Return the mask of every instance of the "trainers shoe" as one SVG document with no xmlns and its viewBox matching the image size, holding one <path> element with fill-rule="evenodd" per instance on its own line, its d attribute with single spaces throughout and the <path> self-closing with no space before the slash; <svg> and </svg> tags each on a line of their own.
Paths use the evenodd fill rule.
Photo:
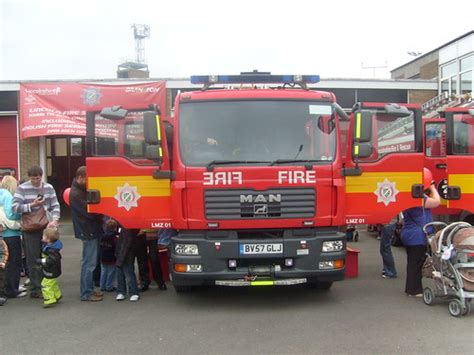
<svg viewBox="0 0 474 355">
<path fill-rule="evenodd" d="M 145 292 L 145 291 L 149 290 L 149 285 L 143 285 L 140 289 L 141 292 Z"/>
<path fill-rule="evenodd" d="M 81 299 L 81 301 L 92 302 L 98 302 L 103 300 L 103 298 L 101 297 L 95 296 L 97 295 L 92 294 L 89 298 L 83 299 Z"/>
<path fill-rule="evenodd" d="M 125 299 L 125 295 L 120 293 L 118 295 L 117 293 L 116 299 L 117 301 L 121 301 Z"/>
<path fill-rule="evenodd" d="M 30 298 L 41 299 L 43 298 L 41 293 L 35 292 L 31 292 L 30 294 Z"/>
<path fill-rule="evenodd" d="M 98 297 L 103 297 L 104 295 L 104 293 L 99 291 L 94 291 L 93 294 Z"/>
<path fill-rule="evenodd" d="M 0 306 L 4 306 L 2 305 L 6 304 L 7 300 L 7 298 L 1 297 L 0 298 Z"/>
<path fill-rule="evenodd" d="M 26 287 L 30 285 L 31 284 L 31 280 L 28 278 L 27 278 L 24 283 L 23 286 Z"/>
<path fill-rule="evenodd" d="M 28 290 L 26 289 L 28 288 L 24 287 L 26 286 L 20 285 L 18 289 L 18 290 L 20 293 Z"/>
<path fill-rule="evenodd" d="M 139 300 L 140 296 L 139 298 L 139 295 L 132 295 L 130 298 L 130 300 L 131 302 L 135 302 Z"/>
<path fill-rule="evenodd" d="M 19 292 L 16 296 L 16 298 L 20 298 L 25 297 L 29 294 L 28 293 L 26 290 L 24 291 Z"/>
<path fill-rule="evenodd" d="M 163 282 L 158 285 L 159 290 L 163 290 L 161 291 L 167 290 L 167 286 L 166 286 L 165 282 Z"/>
</svg>

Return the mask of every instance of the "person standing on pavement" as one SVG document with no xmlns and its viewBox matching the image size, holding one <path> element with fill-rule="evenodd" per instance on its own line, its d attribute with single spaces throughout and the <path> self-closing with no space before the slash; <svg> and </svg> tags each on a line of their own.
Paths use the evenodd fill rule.
<svg viewBox="0 0 474 355">
<path fill-rule="evenodd" d="M 60 252 L 63 247 L 62 243 L 59 239 L 59 231 L 55 228 L 45 228 L 42 240 L 44 244 L 42 251 L 42 258 L 37 260 L 37 263 L 41 266 L 44 277 L 42 281 L 42 292 L 44 301 L 43 306 L 45 309 L 56 305 L 62 298 L 62 294 L 59 287 L 58 278 L 61 274 L 61 260 L 62 258 Z"/>
<path fill-rule="evenodd" d="M 86 186 L 87 175 L 85 166 L 81 166 L 77 170 L 75 179 L 73 180 L 70 192 L 70 206 L 72 213 L 72 218 L 75 237 L 83 242 L 83 247 L 81 263 L 80 288 L 80 299 L 83 301 L 89 301 L 93 302 L 102 301 L 103 294 L 94 290 L 93 272 L 97 265 L 99 246 L 99 240 L 102 235 L 102 215 L 88 213 L 87 209 Z"/>
<path fill-rule="evenodd" d="M 41 243 L 43 232 L 46 227 L 51 228 L 57 228 L 59 224 L 60 214 L 60 206 L 53 186 L 47 183 L 43 182 L 43 171 L 41 167 L 37 166 L 33 166 L 28 169 L 27 175 L 29 180 L 18 186 L 13 198 L 13 211 L 22 215 L 22 217 L 27 214 L 31 215 L 40 214 L 41 208 L 49 215 L 48 220 L 51 220 L 45 226 L 36 230 L 24 230 L 24 225 L 22 226 L 25 245 L 25 251 L 30 281 L 30 297 L 35 298 L 41 298 L 41 282 L 43 278 L 41 268 L 36 264 L 36 260 L 41 257 Z"/>
<path fill-rule="evenodd" d="M 410 296 L 422 297 L 423 288 L 422 287 L 422 269 L 426 256 L 426 247 L 427 243 L 425 234 L 423 230 L 424 225 L 432 221 L 432 216 L 431 209 L 440 206 L 440 197 L 433 181 L 428 189 L 429 195 L 425 195 L 422 207 L 415 207 L 403 211 L 404 224 L 401 233 L 401 239 L 406 248 L 407 258 L 406 280 L 405 293 Z"/>
<path fill-rule="evenodd" d="M 391 244 L 392 238 L 396 228 L 397 218 L 395 218 L 389 223 L 383 226 L 381 231 L 380 248 L 380 253 L 382 257 L 383 266 L 382 275 L 383 278 L 388 279 L 397 278 L 397 273 L 393 256 L 391 248 Z"/>
<path fill-rule="evenodd" d="M 4 240 L 8 247 L 9 251 L 9 261 L 5 268 L 5 295 L 9 298 L 23 297 L 27 295 L 26 288 L 20 288 L 20 276 L 22 264 L 22 249 L 20 225 L 20 215 L 13 212 L 12 204 L 13 202 L 13 196 L 18 186 L 17 181 L 13 176 L 5 176 L 0 185 L 0 213 L 5 225 L 4 231 L 2 233 Z"/>
<path fill-rule="evenodd" d="M 0 238 L 0 306 L 2 306 L 7 302 L 7 298 L 5 292 L 5 274 L 4 270 L 8 262 L 8 258 L 9 256 L 7 244 L 5 243 L 1 237 Z M 0 224 L 0 232 L 2 232 L 4 227 Z"/>
</svg>

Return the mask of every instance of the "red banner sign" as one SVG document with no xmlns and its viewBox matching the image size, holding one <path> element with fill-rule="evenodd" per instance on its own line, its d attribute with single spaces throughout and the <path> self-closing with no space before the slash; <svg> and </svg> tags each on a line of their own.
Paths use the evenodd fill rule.
<svg viewBox="0 0 474 355">
<path fill-rule="evenodd" d="M 30 137 L 54 135 L 62 135 L 85 136 L 86 132 L 85 121 L 86 111 L 99 111 L 105 107 L 119 105 L 127 109 L 136 109 L 145 108 L 152 104 L 157 104 L 163 113 L 166 113 L 166 83 L 162 81 L 142 84 L 106 85 L 71 83 L 29 83 L 20 85 L 20 130 L 22 139 Z"/>
</svg>

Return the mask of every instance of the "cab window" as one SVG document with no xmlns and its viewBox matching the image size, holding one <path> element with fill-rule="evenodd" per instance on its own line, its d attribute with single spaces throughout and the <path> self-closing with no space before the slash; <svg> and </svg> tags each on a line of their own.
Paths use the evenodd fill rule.
<svg viewBox="0 0 474 355">
<path fill-rule="evenodd" d="M 368 157 L 358 159 L 363 162 L 371 162 L 379 160 L 389 154 L 396 153 L 402 153 L 415 152 L 416 147 L 415 136 L 415 116 L 412 111 L 406 116 L 393 118 L 394 117 L 383 112 L 373 111 L 372 114 L 372 149 L 373 147 L 372 154 Z"/>
<path fill-rule="evenodd" d="M 425 126 L 425 155 L 429 157 L 439 157 L 446 156 L 446 127 L 444 123 L 427 123 Z"/>
</svg>

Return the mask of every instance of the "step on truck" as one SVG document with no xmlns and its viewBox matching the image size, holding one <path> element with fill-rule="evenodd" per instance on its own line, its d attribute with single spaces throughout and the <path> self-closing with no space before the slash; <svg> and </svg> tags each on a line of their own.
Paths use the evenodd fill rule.
<svg viewBox="0 0 474 355">
<path fill-rule="evenodd" d="M 245 286 L 305 284 L 327 290 L 335 281 L 344 280 L 346 241 L 339 228 L 348 223 L 384 223 L 403 209 L 421 205 L 423 160 L 421 133 L 421 116 L 398 105 L 388 105 L 367 109 L 360 105 L 348 116 L 336 102 L 335 94 L 307 89 L 319 81 L 319 76 L 266 75 L 253 73 L 233 76 L 199 76 L 191 78 L 192 83 L 204 85 L 201 90 L 178 93 L 174 106 L 174 117 L 163 120 L 158 108 L 136 110 L 114 107 L 87 114 L 87 159 L 89 211 L 108 215 L 117 219 L 127 233 L 136 233 L 139 228 L 169 228 L 177 231 L 170 244 L 170 273 L 175 290 L 183 291 L 199 285 Z M 384 149 L 382 143 L 386 136 L 407 136 L 409 148 L 402 152 Z M 340 143 L 342 123 L 349 126 L 344 144 Z"/>
</svg>

